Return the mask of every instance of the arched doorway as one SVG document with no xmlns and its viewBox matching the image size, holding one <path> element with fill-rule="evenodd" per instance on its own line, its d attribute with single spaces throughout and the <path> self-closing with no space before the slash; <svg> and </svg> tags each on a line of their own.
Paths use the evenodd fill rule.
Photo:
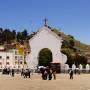
<svg viewBox="0 0 90 90">
<path fill-rule="evenodd" d="M 40 50 L 38 58 L 38 65 L 41 66 L 50 66 L 50 62 L 52 62 L 52 54 L 51 50 L 48 49 L 48 48 L 44 48 Z"/>
</svg>

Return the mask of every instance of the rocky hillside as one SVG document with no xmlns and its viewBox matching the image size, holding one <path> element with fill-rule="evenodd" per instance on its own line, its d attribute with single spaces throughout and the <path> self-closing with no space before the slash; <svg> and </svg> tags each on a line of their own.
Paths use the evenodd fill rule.
<svg viewBox="0 0 90 90">
<path fill-rule="evenodd" d="M 68 56 L 68 61 L 69 59 L 71 63 L 71 60 L 73 64 L 75 61 L 73 60 L 78 59 L 76 60 L 80 59 L 78 60 L 82 59 L 84 59 L 77 63 L 83 62 L 84 63 L 90 63 L 90 45 L 87 45 L 75 39 L 74 36 L 70 35 L 67 35 L 60 31 L 56 29 L 52 29 L 52 31 L 56 33 L 58 36 L 62 37 L 63 41 L 62 48 L 62 52 Z M 86 60 L 87 60 L 87 62 L 83 61 Z"/>
</svg>

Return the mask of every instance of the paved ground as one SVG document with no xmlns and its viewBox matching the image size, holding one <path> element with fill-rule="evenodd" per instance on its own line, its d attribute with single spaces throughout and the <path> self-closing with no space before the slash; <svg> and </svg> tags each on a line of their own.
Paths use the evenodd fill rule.
<svg viewBox="0 0 90 90">
<path fill-rule="evenodd" d="M 43 80 L 41 79 L 41 75 L 35 74 L 32 76 L 31 75 L 31 79 L 27 78 L 26 79 L 22 77 L 19 75 L 15 75 L 15 77 L 13 77 L 6 75 L 0 75 L 0 90 L 90 90 L 90 74 L 84 74 L 78 75 L 74 75 L 74 79 L 72 80 L 69 79 L 69 75 L 67 74 L 59 74 L 58 73 L 57 78 L 58 79 L 49 81 L 47 80 Z"/>
</svg>

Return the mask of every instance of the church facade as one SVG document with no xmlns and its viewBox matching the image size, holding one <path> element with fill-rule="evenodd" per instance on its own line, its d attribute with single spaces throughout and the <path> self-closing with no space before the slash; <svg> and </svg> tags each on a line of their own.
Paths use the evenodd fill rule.
<svg viewBox="0 0 90 90">
<path fill-rule="evenodd" d="M 44 26 L 42 27 L 38 30 L 38 31 L 29 41 L 29 43 L 31 51 L 29 55 L 27 55 L 26 59 L 28 67 L 28 68 L 35 69 L 36 69 L 39 63 L 39 60 L 38 59 L 40 50 L 45 49 L 43 48 L 48 48 L 52 53 L 52 62 L 50 63 L 58 63 L 62 65 L 67 61 L 67 56 L 61 53 L 61 51 L 62 41 L 63 41 L 61 37 L 60 37 L 50 29 L 48 27 Z"/>
</svg>

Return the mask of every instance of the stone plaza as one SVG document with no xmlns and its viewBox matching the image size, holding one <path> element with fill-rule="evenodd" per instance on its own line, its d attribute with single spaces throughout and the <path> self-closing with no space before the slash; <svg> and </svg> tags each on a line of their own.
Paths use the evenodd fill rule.
<svg viewBox="0 0 90 90">
<path fill-rule="evenodd" d="M 15 77 L 13 77 L 6 75 L 0 75 L 0 90 L 90 90 L 90 74 L 86 74 L 74 75 L 74 79 L 72 80 L 69 79 L 69 74 L 59 74 L 55 75 L 58 77 L 56 78 L 58 79 L 49 81 L 47 80 L 42 80 L 41 78 L 41 74 L 33 73 L 35 74 L 31 75 L 31 78 L 23 78 L 19 75 L 15 75 Z"/>
</svg>

